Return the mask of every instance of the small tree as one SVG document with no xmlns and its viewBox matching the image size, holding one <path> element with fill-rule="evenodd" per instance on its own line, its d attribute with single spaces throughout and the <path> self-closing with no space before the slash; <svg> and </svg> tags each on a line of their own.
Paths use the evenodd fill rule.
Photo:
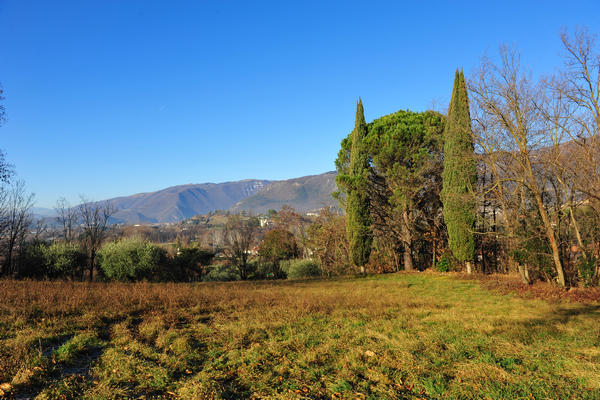
<svg viewBox="0 0 600 400">
<path fill-rule="evenodd" d="M 266 234 L 265 237 L 259 246 L 259 254 L 262 260 L 271 264 L 275 277 L 281 277 L 282 273 L 279 263 L 283 260 L 288 260 L 298 256 L 298 247 L 293 234 L 285 229 L 273 229 Z"/>
<path fill-rule="evenodd" d="M 224 233 L 224 242 L 225 246 L 224 251 L 227 256 L 238 270 L 242 280 L 248 279 L 254 270 L 254 266 L 248 262 L 251 250 L 255 242 L 259 224 L 257 218 L 251 217 L 249 218 L 238 215 L 230 215 L 225 226 Z"/>
<path fill-rule="evenodd" d="M 212 251 L 202 249 L 195 247 L 186 247 L 178 249 L 174 262 L 177 268 L 173 277 L 177 280 L 184 281 L 201 280 L 203 273 L 203 267 L 210 265 L 215 255 Z"/>
<path fill-rule="evenodd" d="M 2 273 L 6 275 L 14 275 L 18 273 L 14 259 L 20 245 L 23 244 L 32 220 L 30 210 L 33 204 L 33 194 L 27 194 L 23 181 L 16 181 L 5 194 L 5 203 L 0 207 L 2 212 L 2 237 L 5 250 Z"/>
<path fill-rule="evenodd" d="M 448 232 L 448 244 L 454 256 L 461 262 L 466 263 L 467 272 L 471 273 L 471 265 L 475 251 L 475 244 L 473 229 L 476 218 L 475 212 L 476 207 L 474 191 L 477 181 L 477 176 L 467 90 L 463 72 L 457 70 L 455 74 L 454 86 L 444 133 L 444 169 L 442 175 L 443 188 L 441 194 L 444 218 Z"/>
<path fill-rule="evenodd" d="M 83 195 L 81 198 L 82 203 L 78 207 L 78 211 L 82 226 L 82 238 L 83 244 L 88 254 L 88 260 L 89 280 L 92 281 L 96 262 L 96 255 L 106 237 L 107 231 L 109 227 L 109 220 L 114 211 L 111 205 L 107 203 L 89 202 Z"/>
<path fill-rule="evenodd" d="M 56 220 L 62 229 L 62 235 L 65 242 L 70 243 L 75 239 L 75 232 L 77 224 L 78 214 L 77 209 L 70 206 L 67 200 L 63 197 L 58 200 L 55 207 L 55 211 L 57 215 Z"/>
<path fill-rule="evenodd" d="M 347 240 L 345 220 L 344 216 L 334 213 L 328 208 L 323 208 L 320 212 L 318 218 L 307 228 L 307 248 L 309 255 L 318 261 L 323 274 L 329 277 L 341 274 L 348 272 L 350 266 L 349 259 L 348 240 Z"/>
</svg>

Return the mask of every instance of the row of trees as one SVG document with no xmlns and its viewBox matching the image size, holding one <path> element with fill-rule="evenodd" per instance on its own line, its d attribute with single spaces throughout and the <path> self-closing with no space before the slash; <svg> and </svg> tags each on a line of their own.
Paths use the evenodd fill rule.
<svg viewBox="0 0 600 400">
<path fill-rule="evenodd" d="M 16 180 L 14 168 L 7 160 L 4 152 L 0 151 L 0 276 L 7 275 L 11 275 L 16 274 L 18 266 L 15 261 L 19 254 L 19 250 L 25 242 L 33 222 L 29 211 L 33 204 L 33 195 L 27 192 L 23 181 Z M 4 100 L 2 87 L 0 85 L 0 127 L 5 121 L 5 109 L 2 101 Z"/>
<path fill-rule="evenodd" d="M 447 116 L 434 112 L 417 113 L 402 111 L 379 118 L 369 124 L 364 123 L 362 101 L 358 103 L 355 129 L 343 142 L 336 163 L 338 174 L 338 197 L 347 210 L 347 232 L 351 261 L 357 267 L 380 265 L 382 259 L 394 269 L 408 269 L 455 264 L 471 272 L 473 261 L 481 272 L 518 271 L 525 282 L 541 279 L 556 282 L 559 286 L 599 284 L 600 228 L 600 55 L 593 35 L 582 29 L 572 36 L 562 33 L 565 65 L 556 75 L 535 80 L 521 64 L 519 52 L 501 46 L 499 60 L 484 59 L 467 83 L 461 70 L 457 71 Z"/>
<path fill-rule="evenodd" d="M 12 272 L 8 276 L 23 278 L 49 279 L 134 281 L 138 280 L 161 281 L 183 281 L 286 278 L 290 277 L 329 276 L 347 272 L 347 249 L 344 242 L 343 218 L 325 209 L 314 223 L 285 205 L 280 212 L 271 211 L 269 227 L 261 227 L 257 217 L 246 215 L 226 215 L 224 223 L 211 227 L 195 241 L 184 235 L 168 242 L 157 242 L 135 230 L 110 224 L 111 208 L 109 204 L 84 201 L 78 206 L 72 207 L 63 199 L 57 203 L 54 225 L 46 234 L 25 230 L 22 243 L 16 248 Z M 331 245 L 338 246 L 341 251 L 331 252 Z M 340 263 L 340 254 L 344 261 Z"/>
<path fill-rule="evenodd" d="M 33 204 L 33 195 L 26 194 L 23 183 L 17 182 L 7 193 L 10 200 L 8 210 L 9 220 L 9 234 L 5 236 L 6 247 L 0 275 L 17 277 L 22 276 L 40 276 L 53 277 L 66 271 L 63 266 L 47 269 L 48 263 L 42 263 L 38 266 L 34 265 L 34 260 L 39 259 L 44 254 L 49 259 L 53 258 L 50 254 L 54 252 L 64 252 L 64 256 L 71 259 L 70 263 L 77 263 L 77 269 L 69 267 L 68 275 L 81 280 L 85 278 L 93 280 L 97 265 L 97 253 L 110 232 L 110 217 L 113 213 L 112 209 L 108 203 L 99 203 L 86 201 L 82 196 L 82 203 L 76 207 L 69 207 L 65 200 L 58 201 L 56 211 L 58 216 L 55 221 L 60 227 L 57 231 L 57 236 L 51 241 L 58 246 L 48 246 L 46 238 L 48 231 L 48 227 L 42 219 L 34 219 L 31 213 L 31 208 Z M 84 254 L 83 259 L 78 255 L 80 251 Z M 80 262 L 85 259 L 85 263 Z"/>
</svg>

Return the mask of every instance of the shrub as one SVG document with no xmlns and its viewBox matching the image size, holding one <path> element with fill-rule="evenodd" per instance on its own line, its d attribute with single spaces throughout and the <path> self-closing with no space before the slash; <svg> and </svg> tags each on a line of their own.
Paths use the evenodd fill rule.
<svg viewBox="0 0 600 400">
<path fill-rule="evenodd" d="M 448 272 L 450 269 L 450 260 L 448 256 L 444 255 L 436 262 L 436 267 L 437 271 L 442 272 Z"/>
<path fill-rule="evenodd" d="M 322 275 L 322 271 L 320 267 L 316 261 L 309 259 L 295 259 L 287 261 L 282 261 L 281 266 L 284 271 L 289 279 L 296 279 L 313 277 L 317 277 Z"/>
<path fill-rule="evenodd" d="M 259 263 L 255 261 L 257 265 L 255 272 L 252 277 L 254 279 L 285 279 L 286 275 L 281 266 L 284 261 L 273 262 L 261 260 L 262 262 Z"/>
<path fill-rule="evenodd" d="M 60 242 L 57 242 L 45 248 L 44 250 L 47 268 L 50 276 L 53 277 L 68 277 L 75 278 L 76 274 L 80 274 L 86 264 L 87 259 L 86 255 L 77 244 Z"/>
<path fill-rule="evenodd" d="M 166 251 L 157 245 L 142 239 L 133 237 L 110 243 L 105 244 L 99 252 L 99 264 L 106 277 L 110 280 L 125 281 L 133 281 L 145 279 L 150 280 L 157 280 L 161 267 L 165 264 L 166 256 Z"/>
<path fill-rule="evenodd" d="M 174 269 L 171 274 L 175 280 L 185 281 L 198 280 L 202 277 L 202 267 L 210 264 L 215 254 L 209 250 L 205 250 L 195 247 L 180 248 L 173 259 Z"/>
<path fill-rule="evenodd" d="M 41 278 L 46 277 L 50 274 L 46 260 L 46 249 L 48 246 L 45 242 L 34 241 L 36 242 L 27 243 L 21 250 L 18 261 L 19 265 L 19 274 L 21 277 L 32 278 Z"/>
<path fill-rule="evenodd" d="M 587 287 L 593 286 L 595 278 L 596 278 L 595 273 L 597 267 L 598 259 L 590 254 L 591 255 L 581 256 L 580 257 L 576 264 L 577 266 L 578 277 L 582 286 Z"/>
<path fill-rule="evenodd" d="M 237 272 L 236 268 L 230 265 L 220 264 L 215 264 L 207 267 L 207 274 L 203 277 L 203 281 L 211 282 L 216 281 L 234 281 L 240 279 L 239 273 Z"/>
<path fill-rule="evenodd" d="M 87 261 L 87 256 L 77 244 L 60 242 L 54 243 L 50 245 L 40 241 L 35 241 L 24 245 L 18 259 L 19 269 L 19 275 L 22 277 L 37 278 L 48 278 L 52 279 L 63 278 L 69 278 L 74 279 L 80 276 Z"/>
</svg>

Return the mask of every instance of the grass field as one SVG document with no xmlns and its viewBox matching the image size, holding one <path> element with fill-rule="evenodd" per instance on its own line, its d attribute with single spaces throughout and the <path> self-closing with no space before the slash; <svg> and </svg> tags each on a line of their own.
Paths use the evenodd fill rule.
<svg viewBox="0 0 600 400">
<path fill-rule="evenodd" d="M 326 281 L 221 283 L 217 284 L 106 284 L 0 281 L 0 383 L 7 398 L 80 398 L 99 399 L 122 398 L 249 399 L 253 398 L 300 399 L 342 398 L 395 399 L 477 398 L 488 399 L 600 399 L 600 304 L 550 303 L 497 294 L 479 286 L 478 282 L 431 274 L 397 274 Z"/>
</svg>

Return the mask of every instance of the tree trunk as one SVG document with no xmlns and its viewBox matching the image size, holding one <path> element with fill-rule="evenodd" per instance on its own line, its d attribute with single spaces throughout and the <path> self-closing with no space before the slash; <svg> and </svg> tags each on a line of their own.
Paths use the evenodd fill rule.
<svg viewBox="0 0 600 400">
<path fill-rule="evenodd" d="M 414 269 L 412 256 L 410 248 L 408 245 L 405 245 L 404 254 L 404 267 L 406 271 L 413 271 Z"/>
<path fill-rule="evenodd" d="M 435 238 L 432 242 L 432 268 L 435 268 L 436 266 L 436 245 Z"/>
<path fill-rule="evenodd" d="M 472 265 L 471 261 L 467 261 L 465 262 L 467 274 L 472 274 L 473 270 L 472 272 Z"/>
<path fill-rule="evenodd" d="M 7 253 L 5 266 L 6 274 L 14 277 L 12 259 L 14 244 L 12 241 L 9 241 L 8 248 L 8 253 Z"/>
<path fill-rule="evenodd" d="M 520 263 L 518 264 L 517 265 L 518 269 L 522 282 L 526 284 L 531 284 L 531 281 L 529 275 L 529 271 L 527 265 L 521 265 Z"/>
<path fill-rule="evenodd" d="M 574 210 L 572 205 L 571 203 L 569 213 L 571 218 L 571 222 L 573 225 L 574 230 L 579 248 L 579 249 L 582 253 L 585 260 L 587 260 L 587 253 L 584 246 L 580 233 L 577 222 L 574 216 Z"/>
<path fill-rule="evenodd" d="M 546 237 L 548 239 L 552 249 L 552 255 L 557 275 L 557 279 L 559 286 L 564 287 L 566 286 L 566 282 L 562 263 L 560 257 L 560 253 L 554 230 L 552 227 L 549 217 L 543 203 L 542 197 L 536 182 L 528 153 L 525 158 L 527 170 L 527 174 L 530 184 L 530 188 L 534 195 L 538 209 L 544 225 Z"/>
<path fill-rule="evenodd" d="M 406 271 L 410 271 L 414 270 L 413 260 L 412 255 L 412 236 L 410 230 L 408 211 L 404 209 L 403 214 L 403 218 L 402 231 L 403 235 L 404 257 L 404 267 Z"/>
<path fill-rule="evenodd" d="M 91 251 L 90 259 L 89 272 L 90 272 L 89 277 L 89 282 L 92 282 L 93 280 L 94 266 L 95 261 L 95 257 L 96 255 L 94 250 Z"/>
</svg>

